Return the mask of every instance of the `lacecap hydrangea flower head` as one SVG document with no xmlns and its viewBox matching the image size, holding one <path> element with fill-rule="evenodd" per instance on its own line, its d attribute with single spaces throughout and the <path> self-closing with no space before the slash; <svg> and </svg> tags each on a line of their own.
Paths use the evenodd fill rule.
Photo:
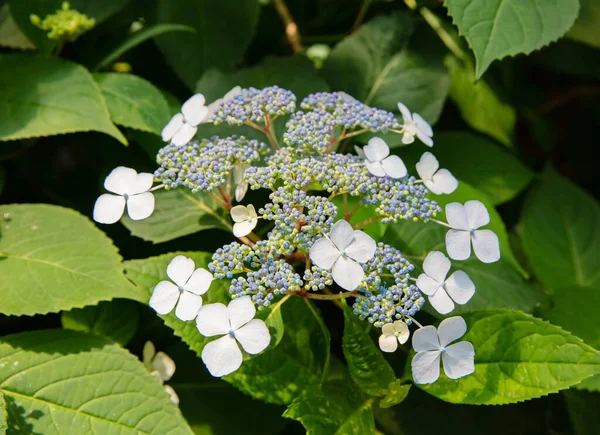
<svg viewBox="0 0 600 435">
<path fill-rule="evenodd" d="M 491 221 L 482 202 L 450 203 L 443 210 L 434 199 L 436 195 L 453 193 L 459 181 L 427 150 L 416 166 L 416 178 L 378 133 L 398 133 L 404 145 L 418 141 L 431 148 L 434 144 L 432 127 L 419 115 L 398 102 L 400 115 L 367 106 L 344 92 L 315 93 L 299 101 L 292 92 L 273 85 L 263 89 L 237 87 L 210 105 L 200 93 L 191 97 L 162 131 L 166 144 L 158 153 L 155 174 L 139 174 L 132 169 L 118 168 L 108 176 L 104 187 L 111 193 L 99 197 L 93 214 L 99 223 L 116 223 L 125 211 L 134 219 L 147 218 L 154 208 L 154 189 L 183 189 L 208 195 L 231 214 L 232 241 L 217 250 L 206 268 L 197 268 L 192 260 L 179 255 L 173 259 L 166 272 L 169 279 L 157 283 L 149 303 L 162 316 L 174 310 L 179 321 L 195 321 L 199 334 L 211 338 L 201 355 L 210 373 L 220 377 L 236 371 L 249 356 L 267 351 L 272 342 L 267 325 L 255 313 L 293 297 L 351 300 L 354 314 L 382 332 L 378 344 L 383 352 L 392 352 L 411 339 L 417 353 L 411 364 L 415 383 L 436 382 L 442 366 L 447 377 L 454 379 L 473 373 L 476 349 L 468 342 L 451 343 L 465 334 L 467 327 L 463 319 L 455 316 L 442 321 L 438 328 L 421 325 L 415 318 L 426 303 L 445 316 L 470 300 L 477 290 L 466 272 L 454 269 L 451 260 L 464 260 L 474 255 L 485 264 L 500 259 L 498 236 L 484 227 Z M 445 238 L 447 255 L 439 251 L 431 252 L 419 263 L 396 248 L 373 239 L 363 228 L 375 221 L 386 223 L 408 221 L 416 225 L 431 221 L 449 228 Z M 200 123 L 247 125 L 264 133 L 265 142 L 240 136 L 196 138 Z M 214 280 L 227 284 L 231 301 L 227 304 L 202 304 Z M 240 204 L 249 189 L 269 192 L 266 204 Z M 372 137 L 364 147 L 355 147 L 356 153 L 345 153 L 353 137 L 369 132 Z M 356 223 L 356 212 L 367 206 L 373 215 Z M 283 136 L 276 136 L 275 122 L 285 126 Z"/>
</svg>

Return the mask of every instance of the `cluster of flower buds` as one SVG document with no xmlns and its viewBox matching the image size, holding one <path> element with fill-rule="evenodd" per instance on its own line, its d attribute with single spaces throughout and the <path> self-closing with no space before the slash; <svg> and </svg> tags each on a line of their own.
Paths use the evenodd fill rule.
<svg viewBox="0 0 600 435">
<path fill-rule="evenodd" d="M 498 236 L 484 228 L 491 220 L 482 202 L 450 203 L 443 210 L 430 195 L 451 194 L 459 182 L 430 152 L 425 152 L 415 167 L 418 177 L 412 176 L 400 156 L 393 154 L 385 140 L 373 136 L 364 148 L 355 147 L 356 154 L 342 153 L 348 139 L 363 133 L 397 132 L 405 145 L 418 140 L 429 147 L 433 146 L 433 130 L 423 118 L 398 102 L 401 124 L 394 113 L 367 106 L 342 92 L 312 94 L 303 100 L 296 112 L 296 96 L 291 92 L 275 86 L 260 90 L 235 88 L 222 98 L 206 107 L 204 97 L 198 93 L 187 101 L 163 131 L 163 139 L 169 143 L 157 154 L 159 168 L 153 174 L 139 174 L 128 168 L 116 168 L 106 179 L 105 188 L 113 193 L 101 195 L 96 204 L 93 217 L 100 223 L 114 223 L 127 211 L 133 220 L 149 217 L 154 207 L 153 189 L 183 188 L 212 195 L 231 213 L 233 235 L 240 240 L 217 249 L 207 269 L 196 269 L 193 260 L 177 255 L 166 269 L 171 281 L 161 281 L 155 288 L 149 304 L 162 316 L 173 311 L 181 321 L 196 320 L 198 332 L 208 337 L 223 335 L 205 346 L 201 356 L 213 376 L 223 376 L 238 369 L 243 361 L 242 349 L 252 355 L 267 349 L 271 337 L 263 321 L 254 318 L 255 310 L 268 309 L 292 296 L 320 299 L 354 298 L 353 313 L 382 331 L 379 342 L 382 351 L 393 352 L 410 338 L 410 325 L 417 325 L 412 342 L 417 354 L 411 363 L 415 383 L 433 383 L 440 375 L 440 359 L 447 377 L 454 379 L 473 373 L 475 351 L 469 342 L 448 345 L 466 333 L 466 324 L 461 317 L 446 318 L 437 328 L 419 324 L 415 317 L 427 302 L 442 315 L 450 314 L 457 304 L 464 305 L 475 295 L 475 285 L 464 271 L 457 270 L 450 274 L 451 260 L 465 260 L 473 254 L 486 264 L 500 259 Z M 399 221 L 434 222 L 449 228 L 445 239 L 447 255 L 439 251 L 430 252 L 417 267 L 422 273 L 414 277 L 415 263 L 396 248 L 374 240 L 363 228 L 374 222 L 391 223 Z M 269 144 L 236 136 L 193 141 L 197 124 L 204 122 L 251 126 L 266 134 Z M 232 300 L 228 307 L 221 304 L 202 305 L 202 298 L 214 279 L 227 281 Z M 248 188 L 270 190 L 269 201 L 261 206 L 232 204 L 232 197 L 241 202 Z M 273 126 L 278 118 L 289 116 L 280 142 Z M 371 218 L 353 223 L 358 210 L 372 210 Z M 447 222 L 436 219 L 443 212 Z M 153 180 L 160 184 L 152 189 Z"/>
</svg>

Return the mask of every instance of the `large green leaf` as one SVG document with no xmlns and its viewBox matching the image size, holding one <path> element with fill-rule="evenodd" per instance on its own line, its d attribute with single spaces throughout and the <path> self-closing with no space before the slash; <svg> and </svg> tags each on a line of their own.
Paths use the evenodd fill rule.
<svg viewBox="0 0 600 435">
<path fill-rule="evenodd" d="M 158 0 L 157 13 L 160 22 L 185 24 L 195 29 L 196 33 L 173 33 L 162 35 L 156 39 L 159 47 L 170 65 L 179 77 L 190 89 L 194 89 L 203 72 L 210 68 L 230 69 L 240 61 L 252 39 L 258 19 L 260 6 L 258 0 L 249 0 L 241 2 L 236 0 L 221 0 L 217 2 L 189 0 Z"/>
<path fill-rule="evenodd" d="M 546 45 L 562 37 L 572 26 L 579 13 L 579 0 L 574 0 L 446 0 L 444 3 L 458 28 L 461 34 L 465 36 L 470 46 L 474 51 L 477 62 L 476 74 L 479 79 L 494 60 L 523 53 L 527 54 Z"/>
<path fill-rule="evenodd" d="M 522 232 L 523 248 L 538 279 L 549 288 L 575 286 L 600 288 L 600 212 L 600 205 L 585 192 L 549 169 L 544 175 L 542 184 L 529 195 L 522 214 Z"/>
<path fill-rule="evenodd" d="M 138 304 L 132 301 L 123 299 L 118 299 L 111 301 L 104 301 L 95 306 L 89 306 L 79 309 L 75 309 L 61 313 L 61 321 L 63 328 L 67 329 L 87 332 L 106 337 L 124 346 L 129 342 L 136 332 L 138 325 L 139 317 Z"/>
<path fill-rule="evenodd" d="M 464 315 L 467 326 L 467 333 L 458 341 L 467 341 L 472 343 L 475 349 L 475 373 L 456 380 L 451 380 L 442 372 L 439 379 L 433 384 L 418 386 L 427 392 L 443 400 L 454 403 L 471 404 L 501 404 L 514 403 L 539 397 L 568 388 L 595 374 L 600 373 L 600 353 L 559 327 L 518 311 L 503 310 L 472 312 Z M 411 366 L 407 364 L 407 375 Z"/>
<path fill-rule="evenodd" d="M 32 54 L 1 54 L 0 59 L 0 118 L 4 120 L 0 125 L 0 141 L 11 140 L 78 132 L 97 131 L 109 134 L 126 145 L 126 139 L 112 123 L 102 94 L 88 71 L 79 65 L 58 58 Z"/>
<path fill-rule="evenodd" d="M 523 278 L 506 260 L 501 258 L 497 263 L 485 264 L 476 259 L 453 263 L 454 268 L 465 271 L 473 281 L 476 287 L 475 296 L 465 305 L 456 305 L 453 314 L 477 309 L 506 308 L 532 312 L 542 299 L 543 295 L 527 284 Z M 406 254 L 417 256 L 417 260 L 422 260 L 432 250 L 445 251 L 445 237 L 446 229 L 434 223 L 420 224 L 409 222 L 400 222 L 390 226 L 384 238 L 388 244 L 399 248 Z M 409 256 L 408 259 L 414 263 L 421 263 Z"/>
<path fill-rule="evenodd" d="M 450 97 L 458 107 L 464 120 L 473 128 L 490 136 L 507 146 L 511 146 L 516 119 L 516 112 L 512 107 L 501 100 L 491 85 L 484 80 L 476 81 L 472 64 L 469 60 L 462 60 L 449 56 L 445 60 L 449 69 L 451 78 Z"/>
<path fill-rule="evenodd" d="M 10 13 L 8 4 L 5 4 L 0 7 L 0 46 L 16 49 L 27 50 L 35 49 L 35 47 L 20 30 L 14 21 Z"/>
<path fill-rule="evenodd" d="M 4 368 L 0 372 L 0 391 L 7 401 L 8 425 L 18 433 L 90 433 L 113 434 L 137 433 L 150 434 L 188 434 L 192 433 L 176 406 L 172 403 L 161 385 L 146 370 L 139 360 L 107 339 L 82 332 L 63 330 L 45 330 L 2 337 L 0 341 L 0 358 Z"/>
<path fill-rule="evenodd" d="M 600 48 L 600 3 L 596 0 L 580 0 L 581 8 L 579 15 L 574 25 L 569 32 L 567 36 L 578 41 L 583 42 L 592 46 Z"/>
<path fill-rule="evenodd" d="M 334 47 L 323 68 L 323 74 L 333 90 L 341 90 L 370 105 L 398 113 L 397 103 L 401 101 L 414 112 L 418 112 L 431 123 L 437 121 L 447 95 L 450 81 L 442 60 L 424 56 L 415 51 L 407 49 L 407 42 L 413 30 L 413 20 L 408 14 L 397 14 L 377 17 L 363 26 L 356 32 L 347 37 Z"/>
<path fill-rule="evenodd" d="M 308 435 L 372 435 L 376 433 L 373 415 L 371 407 L 372 400 L 356 389 L 346 381 L 333 381 L 325 384 L 320 388 L 313 385 L 308 389 L 291 404 L 283 415 L 288 418 L 300 421 L 306 429 Z"/>
<path fill-rule="evenodd" d="M 130 230 L 133 235 L 154 243 L 164 242 L 211 228 L 219 228 L 226 231 L 231 232 L 232 224 L 222 208 L 210 196 L 203 194 L 194 194 L 181 188 L 175 190 L 155 192 L 156 204 L 154 212 L 148 219 L 135 221 L 127 217 L 122 219 L 123 224 Z"/>
<path fill-rule="evenodd" d="M 8 428 L 7 418 L 8 420 L 8 418 L 6 406 L 6 402 L 3 394 L 1 392 L 0 395 L 0 434 L 5 435 Z"/>
<path fill-rule="evenodd" d="M 121 258 L 112 242 L 86 218 L 72 210 L 50 205 L 25 205 L 14 204 L 0 206 L 0 216 L 4 217 L 0 225 L 0 274 L 3 278 L 0 282 L 0 312 L 9 315 L 26 315 L 41 314 L 96 304 L 100 301 L 119 297 L 145 301 L 146 294 L 137 290 L 124 276 Z"/>
<path fill-rule="evenodd" d="M 116 124 L 135 129 L 152 133 L 159 135 L 170 118 L 170 111 L 162 92 L 147 81 L 134 75 L 121 73 L 97 73 L 93 76 L 98 84 L 107 104 L 112 121 Z"/>
<path fill-rule="evenodd" d="M 467 132 L 448 132 L 435 135 L 435 147 L 432 151 L 440 163 L 440 167 L 448 169 L 460 180 L 477 187 L 477 189 L 486 195 L 495 206 L 512 199 L 524 189 L 533 178 L 533 173 L 514 156 L 489 139 Z M 405 147 L 398 153 L 409 168 L 414 168 L 424 151 L 419 147 Z"/>
</svg>

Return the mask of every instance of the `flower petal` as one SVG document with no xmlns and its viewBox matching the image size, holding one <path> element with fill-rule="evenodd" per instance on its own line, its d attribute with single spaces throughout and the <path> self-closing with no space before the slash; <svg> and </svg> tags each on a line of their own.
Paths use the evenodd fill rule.
<svg viewBox="0 0 600 435">
<path fill-rule="evenodd" d="M 471 253 L 471 236 L 468 231 L 460 230 L 449 230 L 446 234 L 446 249 L 450 258 L 457 260 L 464 260 L 470 257 Z"/>
<path fill-rule="evenodd" d="M 458 186 L 458 180 L 446 169 L 440 169 L 433 177 L 433 184 L 437 192 L 427 186 L 433 193 L 438 194 L 449 194 L 455 191 Z"/>
<path fill-rule="evenodd" d="M 394 336 L 396 331 L 395 332 L 394 324 L 392 323 L 386 323 L 382 328 L 382 333 L 383 335 Z"/>
<path fill-rule="evenodd" d="M 430 296 L 436 293 L 441 287 L 441 283 L 435 280 L 426 274 L 424 272 L 418 276 L 416 283 L 417 287 L 426 295 Z"/>
<path fill-rule="evenodd" d="M 354 230 L 352 239 L 345 250 L 346 255 L 360 263 L 364 263 L 372 259 L 375 253 L 377 246 L 375 240 L 361 230 Z"/>
<path fill-rule="evenodd" d="M 127 210 L 129 217 L 133 220 L 142 220 L 148 218 L 153 213 L 155 205 L 155 200 L 154 195 L 150 192 L 146 192 L 131 196 L 130 196 L 126 203 L 127 203 Z"/>
<path fill-rule="evenodd" d="M 332 268 L 332 276 L 335 282 L 341 287 L 346 290 L 351 291 L 356 289 L 362 281 L 364 277 L 364 270 L 358 263 L 351 259 L 341 255 Z"/>
<path fill-rule="evenodd" d="M 379 346 L 382 351 L 391 353 L 396 351 L 398 347 L 398 341 L 395 335 L 388 335 L 382 334 L 379 338 Z"/>
<path fill-rule="evenodd" d="M 177 287 L 172 283 L 168 281 L 160 281 L 155 287 L 149 302 L 149 306 L 155 310 L 158 314 L 165 315 L 172 311 L 179 299 L 180 293 Z"/>
<path fill-rule="evenodd" d="M 402 143 L 405 144 L 412 144 L 414 141 L 414 135 L 406 131 L 403 135 L 402 139 Z"/>
<path fill-rule="evenodd" d="M 267 348 L 271 340 L 269 330 L 264 321 L 257 319 L 253 319 L 235 331 L 235 337 L 246 352 L 252 355 L 260 353 Z"/>
<path fill-rule="evenodd" d="M 455 306 L 453 301 L 448 295 L 445 289 L 440 288 L 435 294 L 429 297 L 429 301 L 433 308 L 441 314 L 444 315 L 449 313 L 453 310 Z"/>
<path fill-rule="evenodd" d="M 372 162 L 379 162 L 386 158 L 390 153 L 389 147 L 386 142 L 382 139 L 378 137 L 374 137 L 369 140 L 368 145 L 364 146 L 363 150 L 367 159 Z"/>
<path fill-rule="evenodd" d="M 477 200 L 470 200 L 465 203 L 464 206 L 466 212 L 467 218 L 469 224 L 469 228 L 476 229 L 482 226 L 488 225 L 490 221 L 490 217 L 486 207 L 483 203 Z"/>
<path fill-rule="evenodd" d="M 448 271 L 450 270 L 451 264 L 450 260 L 440 251 L 431 251 L 426 257 L 423 264 L 423 269 L 425 273 L 439 283 L 441 283 L 445 281 Z"/>
<path fill-rule="evenodd" d="M 157 352 L 151 363 L 151 370 L 158 372 L 163 382 L 168 380 L 172 377 L 174 373 L 176 368 L 175 363 L 166 353 L 162 352 Z"/>
<path fill-rule="evenodd" d="M 164 388 L 165 392 L 169 395 L 171 402 L 177 405 L 179 404 L 179 398 L 178 396 L 172 387 L 168 385 L 165 385 Z"/>
<path fill-rule="evenodd" d="M 122 217 L 125 207 L 126 201 L 124 197 L 110 194 L 104 194 L 97 198 L 94 208 L 93 215 L 94 221 L 104 224 L 112 224 L 118 222 Z"/>
<path fill-rule="evenodd" d="M 475 285 L 466 273 L 462 271 L 456 271 L 446 280 L 446 290 L 451 298 L 457 303 L 462 305 L 468 302 L 475 293 Z"/>
<path fill-rule="evenodd" d="M 431 137 L 426 135 L 420 130 L 417 127 L 416 131 L 416 135 L 422 143 L 426 145 L 427 146 L 431 147 L 435 144 L 434 143 Z"/>
<path fill-rule="evenodd" d="M 190 258 L 186 257 L 182 255 L 178 255 L 172 259 L 167 267 L 167 274 L 170 279 L 178 286 L 183 288 L 193 273 L 195 269 L 194 261 Z"/>
<path fill-rule="evenodd" d="M 433 351 L 426 351 L 417 353 L 411 362 L 412 373 L 414 382 L 418 384 L 429 384 L 434 382 L 439 378 L 440 366 L 440 356 L 441 352 L 438 350 Z"/>
<path fill-rule="evenodd" d="M 473 233 L 472 241 L 474 252 L 478 259 L 484 263 L 492 263 L 498 261 L 501 255 L 500 252 L 498 236 L 491 230 L 478 230 Z"/>
<path fill-rule="evenodd" d="M 226 306 L 220 303 L 214 303 L 212 304 L 203 305 L 199 310 L 196 320 L 196 325 L 199 332 L 204 336 L 208 337 L 218 335 L 228 334 L 231 328 L 229 320 L 229 312 Z"/>
<path fill-rule="evenodd" d="M 250 215 L 247 207 L 243 205 L 239 205 L 232 207 L 230 211 L 231 216 L 234 222 L 238 223 L 239 222 L 243 222 L 249 219 Z"/>
<path fill-rule="evenodd" d="M 258 216 L 256 212 L 255 207 L 251 204 L 246 205 L 250 219 L 256 219 Z"/>
<path fill-rule="evenodd" d="M 373 162 L 366 160 L 365 161 L 365 165 L 370 173 L 375 176 L 378 177 L 382 177 L 386 176 L 386 172 L 381 162 Z"/>
<path fill-rule="evenodd" d="M 233 232 L 234 236 L 239 237 L 243 237 L 251 233 L 257 224 L 257 219 L 251 219 L 241 222 L 235 223 L 233 226 Z"/>
<path fill-rule="evenodd" d="M 458 339 L 463 336 L 466 332 L 467 328 L 466 323 L 463 318 L 459 316 L 455 316 L 442 320 L 438 327 L 438 331 L 439 339 L 441 347 L 446 347 L 452 342 Z"/>
<path fill-rule="evenodd" d="M 451 228 L 455 229 L 466 230 L 466 231 L 470 230 L 469 222 L 465 208 L 462 204 L 455 202 L 446 205 L 445 210 L 446 218 L 448 223 Z"/>
<path fill-rule="evenodd" d="M 433 135 L 433 131 L 429 123 L 417 113 L 412 113 L 413 121 L 418 131 L 422 132 L 422 134 L 427 135 L 425 136 L 432 137 Z"/>
<path fill-rule="evenodd" d="M 309 257 L 314 264 L 323 269 L 330 270 L 341 254 L 338 248 L 327 238 L 320 238 L 310 247 Z"/>
<path fill-rule="evenodd" d="M 419 161 L 416 165 L 416 169 L 419 176 L 422 180 L 431 180 L 436 171 L 439 169 L 439 163 L 437 159 L 433 154 L 429 152 L 425 152 L 421 157 Z"/>
<path fill-rule="evenodd" d="M 171 143 L 177 146 L 181 146 L 185 145 L 191 141 L 195 135 L 197 131 L 197 127 L 190 125 L 192 124 L 185 123 L 177 133 L 173 137 L 171 140 Z"/>
<path fill-rule="evenodd" d="M 356 153 L 359 158 L 365 159 L 366 157 L 365 153 L 364 153 L 363 149 L 355 145 L 354 148 Z"/>
<path fill-rule="evenodd" d="M 248 296 L 244 296 L 232 300 L 228 305 L 229 320 L 231 329 L 235 331 L 253 319 L 256 313 L 256 309 L 250 297 Z"/>
<path fill-rule="evenodd" d="M 429 325 L 424 327 L 420 328 L 414 332 L 412 342 L 413 349 L 417 352 L 439 350 L 440 346 L 437 332 L 435 326 Z"/>
<path fill-rule="evenodd" d="M 237 370 L 241 365 L 243 357 L 235 339 L 229 335 L 226 335 L 205 345 L 201 355 L 202 359 L 211 375 L 215 377 L 221 377 L 229 374 Z"/>
<path fill-rule="evenodd" d="M 195 126 L 199 124 L 204 118 L 209 110 L 205 106 L 206 100 L 202 93 L 198 93 L 189 98 L 182 106 L 181 111 L 184 117 L 186 122 Z"/>
<path fill-rule="evenodd" d="M 187 291 L 197 295 L 201 295 L 205 293 L 209 288 L 213 280 L 213 276 L 207 269 L 199 268 L 194 271 L 189 279 L 183 287 Z"/>
<path fill-rule="evenodd" d="M 332 227 L 329 236 L 330 239 L 340 251 L 344 251 L 348 245 L 352 242 L 354 235 L 354 230 L 350 224 L 346 221 L 342 219 L 337 221 Z"/>
<path fill-rule="evenodd" d="M 249 164 L 245 163 L 239 163 L 233 167 L 233 173 L 234 183 L 238 184 L 242 182 L 245 172 L 250 166 Z"/>
<path fill-rule="evenodd" d="M 390 155 L 382 161 L 382 166 L 386 174 L 390 177 L 396 179 L 405 177 L 407 174 L 407 169 L 404 163 L 399 156 L 395 155 Z"/>
<path fill-rule="evenodd" d="M 105 189 L 110 192 L 122 195 L 132 193 L 135 188 L 138 173 L 133 169 L 127 167 L 119 166 L 111 171 L 111 173 L 105 178 L 104 185 Z"/>
<path fill-rule="evenodd" d="M 403 103 L 399 102 L 397 104 L 398 108 L 402 115 L 404 123 L 411 122 L 412 122 L 412 115 L 409 109 Z"/>
<path fill-rule="evenodd" d="M 395 331 L 398 335 L 397 334 L 397 338 L 400 343 L 400 344 L 404 344 L 408 339 L 410 335 L 410 331 L 407 324 L 405 322 L 401 321 L 395 321 L 394 323 L 394 327 Z"/>
<path fill-rule="evenodd" d="M 451 379 L 457 379 L 469 375 L 475 371 L 474 362 L 475 351 L 473 345 L 469 342 L 465 341 L 451 345 L 446 348 L 446 352 L 442 353 L 442 360 L 445 374 Z"/>
<path fill-rule="evenodd" d="M 150 173 L 139 173 L 136 177 L 131 191 L 127 192 L 129 195 L 133 195 L 141 193 L 146 192 L 151 189 L 154 181 L 154 176 Z"/>
<path fill-rule="evenodd" d="M 245 196 L 247 192 L 249 185 L 248 183 L 243 181 L 238 184 L 237 185 L 235 191 L 235 198 L 237 202 L 241 202 Z"/>
<path fill-rule="evenodd" d="M 195 319 L 202 304 L 202 297 L 187 291 L 183 291 L 180 296 L 179 301 L 176 308 L 175 315 L 178 318 L 183 321 L 187 321 Z"/>
<path fill-rule="evenodd" d="M 183 126 L 185 122 L 184 117 L 181 113 L 176 113 L 163 129 L 161 133 L 162 140 L 168 143 Z"/>
</svg>

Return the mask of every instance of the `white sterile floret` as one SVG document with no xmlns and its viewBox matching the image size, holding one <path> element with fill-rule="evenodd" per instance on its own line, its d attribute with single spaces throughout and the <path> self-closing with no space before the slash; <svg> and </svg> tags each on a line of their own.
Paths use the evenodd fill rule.
<svg viewBox="0 0 600 435">
<path fill-rule="evenodd" d="M 93 215 L 93 219 L 97 222 L 105 224 L 113 224 L 120 220 L 124 212 L 126 205 L 129 217 L 134 220 L 140 220 L 148 218 L 154 210 L 155 202 L 154 196 L 150 191 L 154 179 L 152 174 L 148 173 L 138 173 L 133 169 L 125 167 L 116 167 L 106 178 L 104 184 L 105 189 L 115 194 L 103 194 L 97 200 L 94 207 Z"/>
<path fill-rule="evenodd" d="M 210 337 L 218 335 L 224 336 L 205 345 L 202 352 L 201 357 L 212 376 L 219 377 L 227 375 L 237 370 L 241 365 L 243 356 L 238 344 L 249 354 L 253 355 L 261 352 L 268 347 L 271 339 L 269 331 L 264 321 L 254 318 L 256 311 L 249 295 L 231 301 L 228 306 L 218 303 L 205 305 L 200 309 L 197 319 L 197 329 L 203 336 Z"/>
<path fill-rule="evenodd" d="M 500 258 L 499 240 L 496 234 L 490 230 L 479 230 L 477 229 L 490 223 L 490 218 L 489 214 L 484 204 L 476 200 L 467 201 L 464 205 L 457 203 L 448 203 L 445 208 L 447 221 L 450 228 L 446 235 L 446 248 L 450 258 L 457 260 L 464 260 L 470 257 L 471 253 L 471 243 L 478 259 L 485 263 L 497 262 Z"/>
<path fill-rule="evenodd" d="M 162 315 L 170 313 L 177 304 L 175 313 L 176 317 L 183 321 L 193 320 L 197 315 L 198 311 L 202 305 L 202 296 L 209 288 L 213 279 L 212 273 L 202 268 L 195 269 L 194 260 L 178 254 L 169 264 L 167 268 L 167 275 L 175 284 L 166 280 L 159 282 L 156 286 L 150 299 L 149 304 L 156 312 Z"/>
<path fill-rule="evenodd" d="M 173 375 L 176 368 L 175 363 L 165 352 L 157 352 L 153 343 L 148 340 L 143 347 L 143 363 L 149 372 L 162 384 L 170 379 Z M 178 404 L 179 400 L 178 396 L 171 386 L 164 385 L 164 388 L 173 403 Z"/>
<path fill-rule="evenodd" d="M 258 216 L 253 205 L 251 204 L 245 206 L 243 205 L 233 206 L 230 212 L 234 223 L 233 228 L 233 234 L 237 237 L 242 237 L 251 233 L 256 226 L 258 221 Z"/>
<path fill-rule="evenodd" d="M 182 105 L 181 112 L 175 115 L 163 129 L 161 133 L 163 141 L 172 143 L 177 146 L 182 146 L 187 144 L 196 134 L 198 125 L 208 118 L 209 109 L 205 105 L 205 97 L 201 94 L 195 94 Z"/>
<path fill-rule="evenodd" d="M 387 352 L 392 352 L 396 351 L 398 347 L 398 343 L 403 344 L 407 341 L 410 335 L 409 329 L 406 323 L 400 320 L 394 321 L 396 322 L 385 324 L 382 328 L 382 334 L 379 338 L 379 346 L 382 351 Z"/>
<path fill-rule="evenodd" d="M 439 162 L 433 154 L 429 152 L 425 152 L 421 157 L 419 162 L 416 165 L 416 169 L 423 182 L 428 189 L 435 194 L 449 194 L 455 191 L 458 186 L 458 180 L 446 169 L 439 169 Z"/>
<path fill-rule="evenodd" d="M 245 163 L 239 163 L 233 167 L 233 174 L 234 182 L 236 186 L 235 191 L 235 198 L 237 202 L 242 201 L 244 197 L 247 192 L 249 184 L 244 179 L 244 174 L 246 170 L 251 166 Z"/>
<path fill-rule="evenodd" d="M 403 135 L 402 142 L 405 144 L 410 144 L 414 142 L 414 137 L 416 136 L 427 146 L 433 146 L 433 131 L 429 123 L 422 118 L 418 113 L 411 113 L 409 109 L 402 103 L 398 102 L 398 107 L 402 115 L 404 123 L 403 128 Z"/>
<path fill-rule="evenodd" d="M 388 176 L 392 178 L 400 178 L 405 177 L 407 173 L 407 169 L 400 157 L 394 155 L 390 155 L 390 150 L 388 145 L 383 139 L 375 137 L 369 140 L 369 143 L 363 148 L 362 153 L 365 159 L 365 164 L 370 173 L 378 177 Z"/>
<path fill-rule="evenodd" d="M 313 263 L 322 269 L 331 270 L 333 279 L 343 289 L 350 291 L 355 290 L 364 278 L 364 271 L 361 265 L 373 258 L 376 248 L 376 242 L 368 235 L 362 231 L 356 230 L 345 220 L 340 220 L 333 225 L 328 236 L 317 240 L 311 247 L 309 255 Z"/>
<path fill-rule="evenodd" d="M 441 314 L 446 314 L 450 312 L 454 309 L 454 302 L 461 305 L 467 303 L 475 293 L 475 286 L 467 274 L 462 271 L 455 271 L 447 280 L 446 278 L 451 266 L 450 260 L 441 252 L 437 251 L 433 251 L 428 254 L 424 261 L 423 266 L 424 273 L 420 274 L 416 283 L 417 287 L 425 294 L 429 297 L 429 301 L 433 307 Z"/>
<path fill-rule="evenodd" d="M 412 342 L 413 348 L 417 353 L 411 363 L 412 372 L 415 383 L 422 384 L 429 384 L 434 382 L 439 378 L 440 370 L 440 357 L 441 357 L 445 374 L 449 379 L 457 379 L 475 372 L 474 361 L 475 352 L 472 344 L 465 341 L 450 345 L 449 344 L 463 336 L 467 329 L 465 321 L 462 317 L 453 317 L 442 320 L 437 330 L 434 326 L 426 326 L 414 332 Z"/>
<path fill-rule="evenodd" d="M 242 88 L 240 86 L 236 86 L 226 93 L 223 97 L 216 100 L 207 106 L 208 112 L 206 118 L 202 121 L 203 123 L 210 122 L 213 118 L 215 112 L 219 105 L 232 99 L 238 95 L 242 92 Z"/>
</svg>

